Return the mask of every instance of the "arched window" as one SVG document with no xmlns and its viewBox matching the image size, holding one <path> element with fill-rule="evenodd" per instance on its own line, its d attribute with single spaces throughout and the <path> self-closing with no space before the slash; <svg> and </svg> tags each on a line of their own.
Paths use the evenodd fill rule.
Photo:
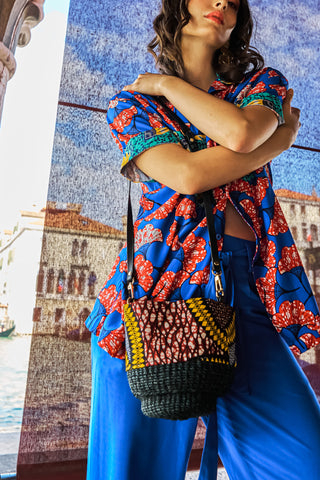
<svg viewBox="0 0 320 480">
<path fill-rule="evenodd" d="M 67 289 L 68 294 L 73 294 L 75 293 L 76 279 L 76 275 L 74 270 L 72 270 L 69 275 L 68 282 L 68 291 Z"/>
<path fill-rule="evenodd" d="M 36 288 L 37 293 L 41 293 L 43 292 L 44 276 L 44 272 L 42 268 L 41 268 L 38 273 L 37 280 L 37 290 Z"/>
<path fill-rule="evenodd" d="M 296 226 L 292 226 L 291 229 L 292 235 L 294 239 L 294 240 L 298 240 L 298 231 Z"/>
<path fill-rule="evenodd" d="M 83 295 L 84 294 L 85 284 L 85 278 L 86 280 L 85 274 L 82 270 L 79 277 L 78 291 L 79 295 Z"/>
<path fill-rule="evenodd" d="M 53 293 L 54 291 L 54 271 L 51 267 L 51 269 L 49 269 L 47 277 L 47 293 Z"/>
<path fill-rule="evenodd" d="M 318 241 L 318 227 L 316 225 L 312 224 L 311 227 L 311 235 L 312 241 Z"/>
<path fill-rule="evenodd" d="M 83 257 L 85 257 L 87 254 L 87 250 L 88 244 L 86 240 L 84 240 L 81 245 L 80 255 Z"/>
<path fill-rule="evenodd" d="M 89 292 L 88 292 L 90 297 L 94 297 L 95 295 L 95 286 L 97 279 L 96 274 L 93 272 L 91 272 L 89 276 L 88 281 Z"/>
<path fill-rule="evenodd" d="M 306 227 L 306 223 L 302 223 L 302 232 L 303 240 L 307 241 L 308 239 L 308 229 Z"/>
<path fill-rule="evenodd" d="M 64 270 L 61 269 L 59 272 L 56 291 L 58 293 L 63 293 L 65 286 L 65 275 Z"/>
<path fill-rule="evenodd" d="M 77 256 L 79 252 L 79 244 L 78 240 L 74 240 L 72 244 L 72 256 Z"/>
</svg>

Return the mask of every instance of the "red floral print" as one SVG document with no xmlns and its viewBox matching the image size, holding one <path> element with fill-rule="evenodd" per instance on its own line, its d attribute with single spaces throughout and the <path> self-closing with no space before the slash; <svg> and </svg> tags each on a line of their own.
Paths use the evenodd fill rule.
<svg viewBox="0 0 320 480">
<path fill-rule="evenodd" d="M 313 324 L 315 319 L 315 315 L 309 310 L 305 310 L 305 306 L 301 301 L 297 300 L 291 301 L 287 300 L 280 305 L 279 310 L 273 317 L 273 322 L 275 326 L 280 329 L 287 326 L 298 324 L 302 324 L 306 325 L 309 324 Z"/>
<path fill-rule="evenodd" d="M 111 100 L 109 104 L 109 108 L 113 109 L 117 107 L 119 101 L 117 97 L 116 99 Z"/>
<path fill-rule="evenodd" d="M 178 272 L 166 271 L 161 277 L 156 285 L 154 289 L 153 294 L 155 300 L 160 301 L 167 300 L 173 292 L 177 288 L 181 287 L 182 283 L 190 277 L 188 273 L 183 270 L 179 270 Z"/>
<path fill-rule="evenodd" d="M 129 108 L 125 109 L 121 111 L 113 121 L 113 122 L 110 126 L 111 128 L 115 130 L 119 133 L 123 133 L 124 129 L 129 126 L 131 122 L 133 117 L 138 113 L 137 108 L 133 105 Z"/>
<path fill-rule="evenodd" d="M 288 231 L 288 225 L 285 218 L 279 203 L 277 199 L 275 199 L 274 210 L 274 215 L 272 219 L 271 220 L 268 232 L 269 235 L 276 236 L 280 233 L 284 233 Z"/>
<path fill-rule="evenodd" d="M 276 266 L 276 257 L 275 259 L 274 255 L 276 252 L 276 246 L 275 242 L 268 240 L 267 237 L 266 237 L 261 240 L 260 245 L 260 255 L 265 265 L 268 269 Z"/>
<path fill-rule="evenodd" d="M 166 240 L 167 245 L 170 246 L 172 251 L 176 251 L 180 249 L 181 247 L 181 243 L 180 243 L 178 235 L 177 236 L 178 226 L 176 219 L 171 226 L 169 230 L 170 233 L 169 234 Z"/>
<path fill-rule="evenodd" d="M 276 310 L 276 301 L 275 294 L 274 290 L 276 282 L 276 278 L 277 268 L 269 268 L 265 276 L 266 277 L 261 277 L 257 279 L 256 284 L 257 290 L 262 301 L 265 305 L 267 310 L 270 315 L 274 314 Z"/>
<path fill-rule="evenodd" d="M 156 115 L 149 115 L 149 122 L 152 128 L 159 128 L 163 127 L 163 123 L 161 117 Z"/>
<path fill-rule="evenodd" d="M 205 247 L 207 242 L 201 237 L 197 237 L 192 233 L 188 238 L 183 244 L 182 247 L 184 251 L 184 256 L 183 267 L 187 272 L 192 273 L 196 268 L 198 263 L 200 263 L 206 256 L 206 251 Z"/>
<path fill-rule="evenodd" d="M 278 73 L 273 70 L 271 70 L 268 72 L 268 76 L 269 78 L 278 77 Z"/>
<path fill-rule="evenodd" d="M 186 220 L 197 217 L 196 216 L 196 209 L 195 202 L 191 200 L 188 198 L 184 198 L 179 204 L 176 210 L 176 216 L 181 216 Z"/>
<path fill-rule="evenodd" d="M 262 81 L 255 86 L 255 87 L 250 90 L 250 92 L 249 96 L 254 95 L 252 94 L 262 93 L 267 91 L 265 83 Z"/>
<path fill-rule="evenodd" d="M 191 276 L 190 280 L 190 284 L 194 284 L 201 285 L 206 284 L 209 282 L 210 274 L 210 266 L 208 266 L 203 269 L 196 272 Z"/>
<path fill-rule="evenodd" d="M 108 315 L 111 308 L 114 304 L 114 302 L 118 292 L 117 293 L 116 285 L 112 284 L 107 287 L 108 288 L 103 288 L 100 292 L 99 297 L 98 297 L 101 303 L 105 308 L 106 310 L 106 314 Z"/>
<path fill-rule="evenodd" d="M 178 192 L 175 192 L 171 198 L 157 209 L 156 211 L 145 218 L 145 221 L 149 221 L 153 219 L 155 219 L 160 220 L 165 218 L 175 209 L 177 202 L 178 199 L 180 195 Z"/>
<path fill-rule="evenodd" d="M 292 247 L 284 247 L 281 252 L 281 258 L 278 265 L 279 270 L 280 274 L 282 274 L 291 271 L 293 268 L 302 266 L 302 263 L 299 254 L 295 245 L 290 246 Z"/>
<path fill-rule="evenodd" d="M 244 199 L 240 201 L 240 203 L 243 207 L 245 211 L 249 216 L 251 220 L 254 229 L 257 236 L 261 238 L 261 232 L 262 220 L 260 216 L 258 214 L 257 208 L 254 204 L 250 199 Z"/>
<path fill-rule="evenodd" d="M 146 197 L 145 195 L 142 195 L 139 202 L 140 206 L 146 211 L 152 210 L 154 206 L 154 202 Z"/>
<path fill-rule="evenodd" d="M 278 96 L 283 98 L 281 99 L 284 99 L 286 96 L 287 91 L 286 87 L 280 85 L 274 84 L 276 85 L 270 85 L 270 89 L 271 88 L 277 91 Z"/>
<path fill-rule="evenodd" d="M 119 328 L 112 331 L 104 338 L 98 342 L 98 345 L 106 351 L 112 356 L 124 360 L 125 358 L 125 345 L 124 347 L 125 334 L 124 325 L 122 324 Z"/>
<path fill-rule="evenodd" d="M 119 269 L 121 273 L 126 272 L 127 272 L 127 261 L 121 261 L 120 264 Z"/>
<path fill-rule="evenodd" d="M 135 250 L 137 251 L 142 246 L 148 243 L 158 242 L 162 242 L 163 241 L 163 237 L 162 233 L 160 229 L 156 229 L 152 224 L 148 224 L 142 229 L 137 231 L 136 235 L 135 236 Z"/>
<path fill-rule="evenodd" d="M 146 293 L 152 287 L 153 283 L 153 279 L 151 275 L 153 271 L 153 267 L 152 263 L 148 260 L 146 260 L 142 254 L 138 254 L 135 258 L 134 265 L 135 265 L 136 279 L 139 284 L 143 289 Z"/>
<path fill-rule="evenodd" d="M 303 334 L 300 338 L 305 344 L 307 349 L 309 349 L 317 345 L 318 342 L 315 339 L 314 335 L 307 333 L 308 334 Z M 315 331 L 317 331 L 317 328 L 314 328 Z M 319 318 L 318 320 L 318 327 L 319 325 Z M 300 353 L 299 350 L 298 352 Z"/>
<path fill-rule="evenodd" d="M 137 93 L 136 95 L 135 93 L 135 98 L 139 101 L 141 105 L 147 109 L 150 106 L 149 101 L 146 100 L 145 97 Z"/>
<path fill-rule="evenodd" d="M 106 316 L 107 314 L 108 316 L 112 309 L 112 311 L 117 311 L 122 314 L 122 305 L 123 301 L 122 296 L 122 292 L 117 292 L 116 285 L 112 284 L 108 287 L 109 288 L 102 289 L 98 297 L 101 303 L 105 308 L 106 312 Z"/>
</svg>

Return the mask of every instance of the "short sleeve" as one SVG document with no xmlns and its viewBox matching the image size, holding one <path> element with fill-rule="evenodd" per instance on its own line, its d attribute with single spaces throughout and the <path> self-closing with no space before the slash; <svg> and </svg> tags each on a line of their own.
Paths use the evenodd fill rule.
<svg viewBox="0 0 320 480">
<path fill-rule="evenodd" d="M 126 177 L 135 182 L 144 182 L 152 180 L 140 170 L 132 160 L 137 156 L 148 149 L 161 144 L 168 143 L 179 143 L 179 138 L 172 129 L 168 128 L 163 119 L 157 110 L 157 106 L 150 96 L 144 96 L 140 94 L 126 91 L 122 91 L 111 99 L 109 105 L 107 115 L 107 119 L 111 132 L 112 136 L 123 154 L 123 158 L 120 171 Z"/>
<path fill-rule="evenodd" d="M 238 97 L 238 106 L 241 108 L 254 105 L 258 105 L 266 107 L 272 110 L 277 116 L 279 125 L 284 124 L 283 110 L 282 105 L 285 98 L 288 86 L 288 81 L 279 71 L 269 68 L 265 68 L 255 73 L 249 80 L 250 81 L 246 84 Z"/>
</svg>

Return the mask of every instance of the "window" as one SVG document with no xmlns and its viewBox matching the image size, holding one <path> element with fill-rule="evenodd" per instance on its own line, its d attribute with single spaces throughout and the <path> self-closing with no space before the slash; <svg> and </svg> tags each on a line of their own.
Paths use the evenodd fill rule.
<svg viewBox="0 0 320 480">
<path fill-rule="evenodd" d="M 33 314 L 33 322 L 40 322 L 41 320 L 41 314 L 42 310 L 41 307 L 34 307 Z"/>
<path fill-rule="evenodd" d="M 64 310 L 63 308 L 56 308 L 55 311 L 55 323 L 59 323 L 62 319 L 63 318 Z"/>
<path fill-rule="evenodd" d="M 47 278 L 47 293 L 53 293 L 54 291 L 54 270 L 51 268 L 48 273 Z"/>
<path fill-rule="evenodd" d="M 85 257 L 87 254 L 87 249 L 88 245 L 86 240 L 84 240 L 81 245 L 80 255 L 83 257 Z"/>
<path fill-rule="evenodd" d="M 79 295 L 84 295 L 85 283 L 85 278 L 86 280 L 85 273 L 82 271 L 80 274 L 79 278 L 78 291 Z"/>
<path fill-rule="evenodd" d="M 301 213 L 303 216 L 306 212 L 306 206 L 305 205 L 301 205 L 300 208 Z"/>
<path fill-rule="evenodd" d="M 308 230 L 305 226 L 304 228 L 303 226 L 302 231 L 303 240 L 308 241 Z"/>
<path fill-rule="evenodd" d="M 77 256 L 79 252 L 79 244 L 78 240 L 74 240 L 72 244 L 72 256 Z"/>
<path fill-rule="evenodd" d="M 318 227 L 316 225 L 312 224 L 311 227 L 311 241 L 318 241 Z"/>
<path fill-rule="evenodd" d="M 291 228 L 291 232 L 294 239 L 294 240 L 298 240 L 298 233 L 297 228 L 298 227 L 294 226 L 292 227 Z"/>
<path fill-rule="evenodd" d="M 56 291 L 58 293 L 63 293 L 65 286 L 65 274 L 63 270 L 61 269 L 59 272 L 57 284 Z"/>
<path fill-rule="evenodd" d="M 97 278 L 94 272 L 91 272 L 89 276 L 88 281 L 89 292 L 88 292 L 90 297 L 94 297 L 95 295 L 95 286 L 97 279 Z"/>
<path fill-rule="evenodd" d="M 37 280 L 37 293 L 41 293 L 43 292 L 44 276 L 44 272 L 42 268 L 41 268 L 38 273 Z"/>
<path fill-rule="evenodd" d="M 290 204 L 290 210 L 291 214 L 295 214 L 295 204 Z"/>
<path fill-rule="evenodd" d="M 69 276 L 68 281 L 68 286 L 67 293 L 69 294 L 73 294 L 75 293 L 76 279 L 76 275 L 74 270 L 72 270 Z"/>
</svg>

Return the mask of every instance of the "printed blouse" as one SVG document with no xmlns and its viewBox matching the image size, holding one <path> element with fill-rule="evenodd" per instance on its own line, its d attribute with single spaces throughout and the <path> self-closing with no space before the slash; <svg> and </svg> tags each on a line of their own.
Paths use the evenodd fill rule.
<svg viewBox="0 0 320 480">
<path fill-rule="evenodd" d="M 139 170 L 132 160 L 147 149 L 165 143 L 179 143 L 187 149 L 178 125 L 169 119 L 157 98 L 135 92 L 120 92 L 110 100 L 107 118 L 112 135 L 123 155 L 121 173 L 132 181 L 141 183 L 142 191 L 139 211 L 135 224 L 135 299 L 145 296 L 160 300 L 185 299 L 198 296 L 214 296 L 214 283 L 211 278 L 209 241 L 204 210 L 194 195 L 180 194 L 152 179 Z M 320 343 L 320 317 L 317 305 L 295 244 L 273 189 L 270 163 L 246 176 L 213 190 L 215 205 L 213 209 L 219 251 L 222 251 L 226 204 L 228 199 L 254 232 L 256 240 L 256 250 L 252 265 L 252 269 L 258 293 L 274 326 L 296 355 Z M 125 292 L 127 265 L 126 258 L 127 254 L 125 246 L 117 258 L 112 270 L 96 301 L 92 312 L 86 322 L 87 327 L 99 337 L 98 344 L 113 356 L 123 359 L 125 352 L 124 342 L 125 336 L 122 314 Z M 268 68 L 264 68 L 257 72 L 246 75 L 240 84 L 230 84 L 219 79 L 213 82 L 208 93 L 242 108 L 253 105 L 259 105 L 271 109 L 278 118 L 279 124 L 283 123 L 282 105 L 287 89 L 287 81 L 279 71 Z M 214 148 L 216 144 L 203 134 L 169 103 L 168 107 L 175 111 L 193 131 L 198 149 Z"/>
</svg>

